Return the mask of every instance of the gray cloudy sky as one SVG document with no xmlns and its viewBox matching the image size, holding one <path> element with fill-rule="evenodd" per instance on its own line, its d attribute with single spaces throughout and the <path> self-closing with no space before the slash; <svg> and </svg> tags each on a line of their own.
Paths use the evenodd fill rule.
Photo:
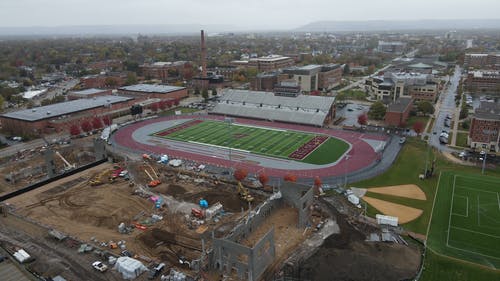
<svg viewBox="0 0 500 281">
<path fill-rule="evenodd" d="M 17 0 L 0 0 L 0 26 L 48 26 L 71 25 L 134 24 L 221 24 L 244 28 L 264 28 L 268 29 L 293 28 L 315 21 L 324 20 L 393 20 L 416 19 L 492 19 L 499 18 L 500 0 L 175 0 Z"/>
</svg>

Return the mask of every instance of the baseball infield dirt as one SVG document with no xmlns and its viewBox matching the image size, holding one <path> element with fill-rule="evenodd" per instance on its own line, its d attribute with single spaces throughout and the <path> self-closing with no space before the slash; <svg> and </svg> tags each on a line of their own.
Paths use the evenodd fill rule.
<svg viewBox="0 0 500 281">
<path fill-rule="evenodd" d="M 409 222 L 417 218 L 421 215 L 423 211 L 419 209 L 414 208 L 399 204 L 393 203 L 386 201 L 373 198 L 366 196 L 365 195 L 362 199 L 385 215 L 394 216 L 399 218 L 399 223 L 402 224 Z"/>
<path fill-rule="evenodd" d="M 426 200 L 426 196 L 425 194 L 417 185 L 413 184 L 407 184 L 405 185 L 390 186 L 382 187 L 370 188 L 366 191 L 375 193 L 391 195 L 395 196 L 408 198 L 422 200 Z"/>
</svg>

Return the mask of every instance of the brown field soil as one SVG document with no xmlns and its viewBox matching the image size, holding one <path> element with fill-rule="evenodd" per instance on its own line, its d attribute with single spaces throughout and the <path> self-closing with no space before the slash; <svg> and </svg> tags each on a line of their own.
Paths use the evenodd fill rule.
<svg viewBox="0 0 500 281">
<path fill-rule="evenodd" d="M 389 202 L 382 200 L 377 199 L 366 196 L 365 195 L 362 199 L 385 215 L 394 216 L 399 218 L 399 224 L 403 224 L 414 220 L 420 216 L 423 212 L 422 210 L 414 208 L 399 204 Z"/>
<path fill-rule="evenodd" d="M 370 188 L 366 191 L 370 192 L 389 195 L 414 199 L 422 200 L 426 200 L 426 196 L 425 194 L 417 185 L 413 184 L 405 184 L 407 185 L 402 185 L 392 186 L 380 187 Z"/>
</svg>

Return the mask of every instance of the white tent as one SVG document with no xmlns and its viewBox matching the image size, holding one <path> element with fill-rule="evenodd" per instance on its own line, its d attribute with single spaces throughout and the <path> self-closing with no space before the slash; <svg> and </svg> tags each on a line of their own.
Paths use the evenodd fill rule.
<svg viewBox="0 0 500 281">
<path fill-rule="evenodd" d="M 121 276 L 125 279 L 134 279 L 140 275 L 145 271 L 148 269 L 139 261 L 135 259 L 128 257 L 119 257 L 116 262 L 114 268 L 115 269 L 123 275 Z"/>
</svg>

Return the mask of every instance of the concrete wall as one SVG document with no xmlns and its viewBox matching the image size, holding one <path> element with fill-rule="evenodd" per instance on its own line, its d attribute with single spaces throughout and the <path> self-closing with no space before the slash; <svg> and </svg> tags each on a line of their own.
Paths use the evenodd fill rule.
<svg viewBox="0 0 500 281">
<path fill-rule="evenodd" d="M 307 226 L 310 222 L 310 217 L 311 207 L 313 203 L 313 198 L 314 192 L 312 187 L 300 184 L 290 182 L 286 182 L 280 187 L 284 202 L 298 209 L 299 219 L 297 227 L 302 228 Z"/>
</svg>

